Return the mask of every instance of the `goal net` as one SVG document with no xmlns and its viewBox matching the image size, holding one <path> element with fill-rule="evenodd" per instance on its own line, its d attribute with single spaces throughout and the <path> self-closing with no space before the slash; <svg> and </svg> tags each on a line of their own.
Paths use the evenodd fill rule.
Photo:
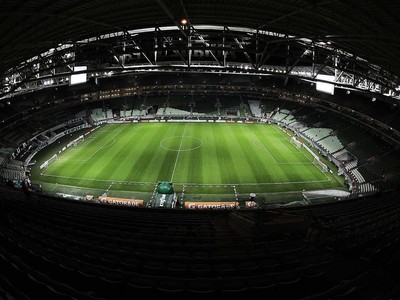
<svg viewBox="0 0 400 300">
<path fill-rule="evenodd" d="M 44 162 L 40 167 L 40 169 L 47 168 L 48 168 L 49 165 L 53 162 L 58 159 L 58 155 L 56 154 L 54 154 L 51 158 Z"/>
<path fill-rule="evenodd" d="M 84 136 L 82 135 L 80 136 L 76 139 L 70 142 L 67 146 L 67 147 L 72 146 L 76 147 L 78 144 L 84 141 Z"/>
<path fill-rule="evenodd" d="M 328 172 L 328 168 L 326 164 L 325 165 L 322 161 L 321 162 L 319 158 L 314 157 L 313 164 L 317 166 L 322 172 Z"/>
<path fill-rule="evenodd" d="M 302 142 L 297 139 L 293 136 L 290 140 L 291 144 L 293 144 L 296 148 L 300 149 L 302 146 Z"/>
</svg>

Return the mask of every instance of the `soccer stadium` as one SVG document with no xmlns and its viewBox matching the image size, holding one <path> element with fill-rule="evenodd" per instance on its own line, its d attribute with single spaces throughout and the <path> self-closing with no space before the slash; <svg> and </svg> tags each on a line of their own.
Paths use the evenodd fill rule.
<svg viewBox="0 0 400 300">
<path fill-rule="evenodd" d="M 329 299 L 399 300 L 400 232 L 400 4 L 389 0 L 320 1 L 304 0 L 261 1 L 246 0 L 218 1 L 167 0 L 99 1 L 16 1 L 6 0 L 0 2 L 0 134 L 0 300 L 71 299 L 100 300 L 154 297 L 183 299 L 228 298 L 239 296 L 306 300 Z"/>
</svg>

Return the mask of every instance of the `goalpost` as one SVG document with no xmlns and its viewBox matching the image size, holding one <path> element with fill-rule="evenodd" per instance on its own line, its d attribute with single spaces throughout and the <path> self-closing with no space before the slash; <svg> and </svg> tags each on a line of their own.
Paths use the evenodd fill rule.
<svg viewBox="0 0 400 300">
<path fill-rule="evenodd" d="M 73 146 L 75 147 L 80 143 L 84 141 L 84 135 L 82 135 L 80 136 L 74 140 L 70 142 L 67 146 L 68 147 Z"/>
<path fill-rule="evenodd" d="M 302 146 L 303 145 L 302 142 L 297 139 L 293 136 L 292 137 L 290 140 L 291 144 L 293 144 L 296 148 L 300 149 Z"/>
<path fill-rule="evenodd" d="M 48 168 L 49 164 L 53 162 L 58 159 L 58 155 L 56 154 L 54 154 L 51 158 L 44 162 L 40 167 L 40 169 L 47 168 Z"/>
<path fill-rule="evenodd" d="M 313 160 L 312 163 L 319 169 L 324 173 L 329 171 L 329 169 L 327 165 L 321 161 L 317 154 L 314 153 L 306 144 L 302 144 L 303 147 L 313 156 Z"/>
<path fill-rule="evenodd" d="M 326 164 L 325 165 L 322 161 L 321 162 L 319 158 L 314 157 L 313 164 L 320 168 L 322 171 L 323 172 L 328 172 L 328 168 Z"/>
</svg>

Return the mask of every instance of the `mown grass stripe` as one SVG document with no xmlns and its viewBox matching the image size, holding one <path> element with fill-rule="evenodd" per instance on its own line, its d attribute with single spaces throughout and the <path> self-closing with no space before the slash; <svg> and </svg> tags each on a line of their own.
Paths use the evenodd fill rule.
<svg viewBox="0 0 400 300">
<path fill-rule="evenodd" d="M 196 184 L 200 187 L 189 186 L 191 191 L 197 190 L 202 193 L 224 193 L 232 189 L 233 184 L 241 192 L 253 191 L 264 192 L 273 192 L 299 190 L 300 184 L 307 190 L 324 188 L 343 187 L 343 183 L 336 180 L 334 175 L 323 173 L 311 164 L 309 155 L 300 151 L 289 142 L 289 137 L 273 126 L 260 124 L 192 123 L 141 123 L 137 124 L 110 124 L 104 126 L 90 135 L 88 139 L 77 147 L 71 148 L 59 155 L 60 159 L 44 171 L 44 176 L 37 177 L 40 181 L 87 187 L 107 187 L 113 181 L 112 190 L 127 188 L 121 183 L 147 183 L 142 189 L 151 189 L 152 185 L 148 183 L 171 179 L 179 185 Z M 163 140 L 166 147 L 160 147 Z M 222 189 L 219 185 L 228 187 Z M 50 157 L 51 152 L 45 159 Z M 193 148 L 197 149 L 185 151 Z"/>
</svg>

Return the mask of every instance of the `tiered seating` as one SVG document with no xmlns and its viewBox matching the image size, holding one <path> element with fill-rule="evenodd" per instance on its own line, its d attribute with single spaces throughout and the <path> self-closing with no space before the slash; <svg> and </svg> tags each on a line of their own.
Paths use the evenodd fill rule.
<svg viewBox="0 0 400 300">
<path fill-rule="evenodd" d="M 7 180 L 20 180 L 25 176 L 25 172 L 20 169 L 10 168 L 5 168 L 1 170 L 1 177 L 2 177 Z"/>
<path fill-rule="evenodd" d="M 10 155 L 14 152 L 15 148 L 11 148 L 6 146 L 1 143 L 1 139 L 0 142 L 0 155 L 6 157 L 9 155 Z"/>
<path fill-rule="evenodd" d="M 337 136 L 328 136 L 318 141 L 318 144 L 325 150 L 329 153 L 334 153 L 344 148 L 344 147 L 341 142 L 338 138 Z"/>
<path fill-rule="evenodd" d="M 300 111 L 301 113 L 305 113 L 305 114 L 300 116 L 300 119 L 310 127 L 323 127 L 318 124 L 320 124 L 324 122 L 326 118 L 326 114 L 324 113 L 322 113 L 312 108 L 303 109 L 303 107 Z"/>
<path fill-rule="evenodd" d="M 133 109 L 131 113 L 132 116 L 139 116 L 144 114 L 141 110 L 135 109 Z"/>
<path fill-rule="evenodd" d="M 106 119 L 113 119 L 113 113 L 111 109 L 107 109 L 105 113 Z"/>
<path fill-rule="evenodd" d="M 277 121 L 283 121 L 281 120 L 288 116 L 288 114 L 280 112 L 276 112 L 272 117 L 272 119 L 276 120 Z"/>
<path fill-rule="evenodd" d="M 8 161 L 4 161 L 4 166 L 2 166 L 2 174 L 0 174 L 4 179 L 9 180 L 21 180 L 25 176 L 25 172 L 22 166 L 23 166 L 21 162 L 13 160 L 6 160 Z"/>
<path fill-rule="evenodd" d="M 296 121 L 293 115 L 289 114 L 286 118 L 284 118 L 281 120 L 282 122 L 283 123 L 287 125 L 288 125 Z"/>
<path fill-rule="evenodd" d="M 118 207 L 56 199 L 41 194 L 28 201 L 19 191 L 2 188 L 0 202 L 0 284 L 2 297 L 6 299 L 35 299 L 39 296 L 54 299 L 131 299 L 133 295 L 140 298 L 155 296 L 163 298 L 202 299 L 215 296 L 219 298 L 237 296 L 301 299 L 327 299 L 349 292 L 353 299 L 380 295 L 383 281 L 388 298 L 398 295 L 393 275 L 398 274 L 399 260 L 400 204 L 396 194 L 383 196 L 379 199 L 369 198 L 350 200 L 339 203 L 301 207 L 228 211 L 138 208 Z"/>
<path fill-rule="evenodd" d="M 328 136 L 332 131 L 332 129 L 326 128 L 310 128 L 303 131 L 301 132 L 310 139 L 314 141 L 318 141 Z"/>
<path fill-rule="evenodd" d="M 358 161 L 355 160 L 351 161 L 345 164 L 344 166 L 346 170 L 350 170 L 356 167 L 357 167 L 357 162 Z"/>
<path fill-rule="evenodd" d="M 350 143 L 359 141 L 368 137 L 368 133 L 363 129 L 359 127 L 357 127 L 353 124 L 350 125 L 337 131 L 337 134 L 341 141 L 346 145 L 350 144 Z"/>
<path fill-rule="evenodd" d="M 254 117 L 261 118 L 262 116 L 262 112 L 260 106 L 260 101 L 256 100 L 248 100 L 249 107 L 251 112 Z"/>
<path fill-rule="evenodd" d="M 85 118 L 87 114 L 87 111 L 86 110 L 82 110 L 80 111 L 76 113 L 75 112 L 75 117 L 78 118 Z"/>
<path fill-rule="evenodd" d="M 21 135 L 21 134 L 14 130 L 11 130 L 7 129 L 0 132 L 2 136 L 1 138 L 7 142 L 10 145 L 14 146 L 15 148 L 25 140 L 25 136 Z"/>
<path fill-rule="evenodd" d="M 54 122 L 55 124 L 66 121 L 71 118 L 71 113 L 66 109 L 60 108 L 56 110 L 51 114 L 51 116 L 54 120 Z"/>
<path fill-rule="evenodd" d="M 131 117 L 132 115 L 132 110 L 120 110 L 120 117 L 124 118 L 127 117 Z"/>
<path fill-rule="evenodd" d="M 164 111 L 164 115 L 167 116 L 186 116 L 190 115 L 190 112 L 188 111 L 178 109 L 170 107 L 166 107 Z"/>
<path fill-rule="evenodd" d="M 107 118 L 106 117 L 102 109 L 100 108 L 95 108 L 91 110 L 91 114 L 90 115 L 94 122 L 98 122 L 103 120 Z"/>
<path fill-rule="evenodd" d="M 341 150 L 336 152 L 332 154 L 333 156 L 334 157 L 338 159 L 339 160 L 347 161 L 348 160 L 347 158 L 349 157 L 347 149 L 343 149 Z"/>
<path fill-rule="evenodd" d="M 360 163 L 378 154 L 378 155 L 382 153 L 384 151 L 382 142 L 373 136 L 370 136 L 362 140 L 352 143 L 347 146 L 347 149 L 351 152 L 358 158 L 359 162 Z"/>
<path fill-rule="evenodd" d="M 156 116 L 163 116 L 165 113 L 166 108 L 164 107 L 162 107 L 158 109 L 156 113 Z"/>
<path fill-rule="evenodd" d="M 363 183 L 358 186 L 358 192 L 364 195 L 369 194 L 375 193 L 377 190 L 377 188 L 373 185 L 370 183 Z"/>
<path fill-rule="evenodd" d="M 363 176 L 359 171 L 358 168 L 356 168 L 351 170 L 350 171 L 350 172 L 355 179 L 358 183 L 364 183 L 365 181 L 364 177 Z"/>
<path fill-rule="evenodd" d="M 290 126 L 293 130 L 303 131 L 307 129 L 307 126 L 303 123 L 299 121 L 295 121 L 291 123 Z"/>
</svg>

